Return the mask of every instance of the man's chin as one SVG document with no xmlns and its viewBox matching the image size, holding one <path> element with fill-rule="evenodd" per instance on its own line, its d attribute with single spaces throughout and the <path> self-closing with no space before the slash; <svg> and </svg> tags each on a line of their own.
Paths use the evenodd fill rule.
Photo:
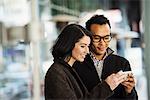
<svg viewBox="0 0 150 100">
<path fill-rule="evenodd" d="M 94 54 L 99 55 L 104 55 L 105 53 L 105 51 L 100 51 L 102 52 L 97 52 Z"/>
</svg>

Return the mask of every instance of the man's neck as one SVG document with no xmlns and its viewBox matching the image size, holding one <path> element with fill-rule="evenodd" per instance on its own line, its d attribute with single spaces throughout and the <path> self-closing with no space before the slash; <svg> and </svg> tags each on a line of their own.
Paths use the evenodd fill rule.
<svg viewBox="0 0 150 100">
<path fill-rule="evenodd" d="M 107 53 L 99 55 L 94 54 L 95 58 L 98 60 L 103 60 L 105 58 L 106 54 Z"/>
</svg>

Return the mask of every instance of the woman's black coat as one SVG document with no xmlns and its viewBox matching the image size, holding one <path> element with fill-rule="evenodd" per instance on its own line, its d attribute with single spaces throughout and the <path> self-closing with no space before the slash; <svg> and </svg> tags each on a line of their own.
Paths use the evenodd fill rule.
<svg viewBox="0 0 150 100">
<path fill-rule="evenodd" d="M 91 90 L 90 94 L 82 82 L 75 70 L 65 62 L 61 60 L 56 60 L 49 69 L 46 74 L 45 79 L 45 99 L 48 100 L 59 99 L 63 100 L 65 99 L 70 100 L 74 100 L 85 99 L 85 100 L 93 98 L 105 98 L 109 97 L 113 93 L 110 88 L 108 84 L 106 82 L 98 83 L 93 90 Z"/>
</svg>

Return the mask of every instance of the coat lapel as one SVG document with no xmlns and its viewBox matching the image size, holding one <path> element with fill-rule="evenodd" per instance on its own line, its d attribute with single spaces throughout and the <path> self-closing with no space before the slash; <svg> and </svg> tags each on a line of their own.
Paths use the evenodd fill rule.
<svg viewBox="0 0 150 100">
<path fill-rule="evenodd" d="M 88 54 L 85 59 L 85 63 L 86 63 L 88 68 L 92 70 L 96 70 L 95 69 L 94 63 L 89 54 Z"/>
</svg>

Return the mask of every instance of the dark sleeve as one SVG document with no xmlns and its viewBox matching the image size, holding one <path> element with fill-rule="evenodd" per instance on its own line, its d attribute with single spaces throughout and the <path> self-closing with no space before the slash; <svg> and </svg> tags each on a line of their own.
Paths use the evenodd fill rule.
<svg viewBox="0 0 150 100">
<path fill-rule="evenodd" d="M 93 88 L 91 92 L 92 98 L 102 99 L 102 100 L 107 98 L 113 94 L 113 92 L 108 84 L 104 81 L 98 84 L 98 85 Z"/>
<path fill-rule="evenodd" d="M 136 91 L 134 87 L 131 93 L 124 93 L 124 97 L 128 100 L 130 99 L 133 100 L 138 100 L 138 96 Z"/>
<path fill-rule="evenodd" d="M 124 71 L 131 71 L 131 67 L 129 61 L 125 59 L 123 67 L 124 65 L 124 68 L 125 66 Z"/>
<path fill-rule="evenodd" d="M 136 87 L 134 87 L 131 93 L 123 93 L 123 97 L 124 95 L 126 99 L 127 97 L 127 100 L 130 99 L 134 100 L 138 100 L 138 97 L 137 92 L 135 88 Z M 125 64 L 126 68 L 125 66 L 125 71 L 127 71 L 131 70 L 130 64 L 128 60 L 126 60 Z"/>
<path fill-rule="evenodd" d="M 74 99 L 72 100 L 77 100 L 77 98 L 74 92 L 70 87 L 68 81 L 66 79 L 65 75 L 60 72 L 56 70 L 50 70 L 52 71 L 48 71 L 45 77 L 45 100 L 56 99 L 66 99 L 70 100 Z"/>
</svg>

